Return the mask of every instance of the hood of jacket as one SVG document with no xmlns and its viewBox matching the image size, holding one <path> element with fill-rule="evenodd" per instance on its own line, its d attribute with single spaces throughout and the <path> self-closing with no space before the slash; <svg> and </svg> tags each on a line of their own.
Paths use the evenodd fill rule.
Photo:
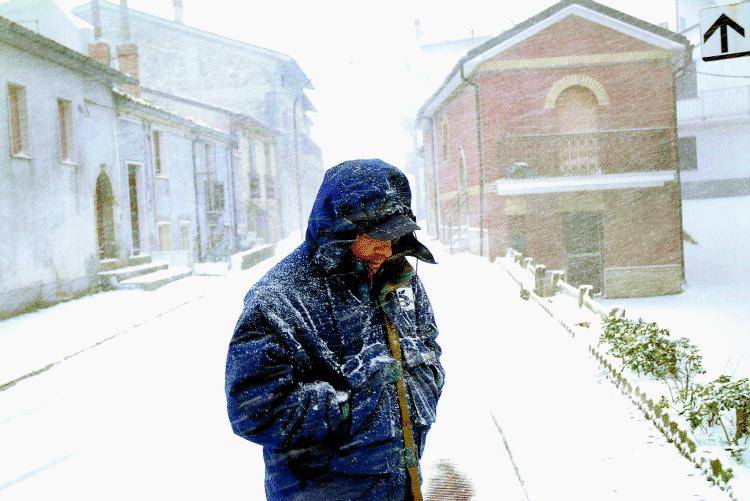
<svg viewBox="0 0 750 501">
<path fill-rule="evenodd" d="M 386 219 L 397 214 L 403 214 L 415 220 L 411 207 L 411 192 L 407 178 L 401 170 L 379 159 L 358 159 L 340 163 L 327 171 L 316 198 L 309 218 L 305 241 L 311 253 L 312 261 L 329 271 L 341 263 L 357 236 L 367 232 Z M 394 246 L 394 252 L 414 256 L 426 262 L 435 263 L 432 254 L 411 233 L 398 239 Z"/>
</svg>

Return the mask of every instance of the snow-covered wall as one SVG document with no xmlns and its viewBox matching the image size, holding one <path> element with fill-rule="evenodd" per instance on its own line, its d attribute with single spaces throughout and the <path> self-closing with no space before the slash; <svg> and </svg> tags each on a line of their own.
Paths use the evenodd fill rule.
<svg viewBox="0 0 750 501">
<path fill-rule="evenodd" d="M 0 174 L 3 180 L 0 184 L 0 266 L 0 310 L 3 314 L 32 302 L 42 303 L 76 295 L 95 285 L 98 261 L 95 210 L 95 189 L 98 175 L 103 172 L 109 179 L 116 200 L 121 200 L 127 187 L 116 173 L 117 153 L 115 138 L 115 110 L 108 84 L 94 80 L 75 71 L 7 45 L 0 43 L 0 73 L 3 77 L 0 89 L 0 102 L 3 118 L 8 116 L 8 82 L 25 87 L 29 137 L 28 158 L 11 155 L 8 119 L 0 120 Z M 69 100 L 71 104 L 74 145 L 73 162 L 63 162 L 60 155 L 57 98 Z M 114 204 L 115 229 L 121 224 L 125 204 Z M 121 250 L 123 242 L 115 242 Z"/>
</svg>

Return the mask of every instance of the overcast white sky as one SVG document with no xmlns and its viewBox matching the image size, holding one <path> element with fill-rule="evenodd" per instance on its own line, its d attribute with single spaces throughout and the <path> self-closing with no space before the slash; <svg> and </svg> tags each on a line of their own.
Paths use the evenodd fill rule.
<svg viewBox="0 0 750 501">
<path fill-rule="evenodd" d="M 553 4 L 551 0 L 525 0 L 521 2 L 469 0 L 456 1 L 356 0 L 280 0 L 273 2 L 251 2 L 231 0 L 184 0 L 184 19 L 186 24 L 287 53 L 295 57 L 317 88 L 308 93 L 319 112 L 310 116 L 316 124 L 312 134 L 322 149 L 326 168 L 348 158 L 379 157 L 397 165 L 403 165 L 410 138 L 403 124 L 434 89 L 420 88 L 414 81 L 420 79 L 407 67 L 416 55 L 414 20 L 419 18 L 425 40 L 439 40 L 469 37 L 472 30 L 478 35 L 495 35 Z M 674 20 L 674 0 L 606 0 L 602 3 L 655 23 Z M 129 7 L 169 18 L 173 17 L 172 0 L 129 0 Z M 68 10 L 84 0 L 56 0 L 60 6 Z"/>
</svg>

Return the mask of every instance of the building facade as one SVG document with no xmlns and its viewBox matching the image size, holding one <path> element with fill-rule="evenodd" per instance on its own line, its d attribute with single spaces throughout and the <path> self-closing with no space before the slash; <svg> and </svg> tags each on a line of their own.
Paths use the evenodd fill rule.
<svg viewBox="0 0 750 501">
<path fill-rule="evenodd" d="M 426 163 L 427 207 L 443 241 L 494 257 L 513 247 L 552 269 L 565 269 L 569 282 L 590 284 L 606 297 L 626 297 L 680 292 L 683 275 L 682 238 L 675 104 L 675 74 L 683 64 L 690 44 L 682 36 L 587 0 L 561 2 L 468 52 L 420 111 Z"/>
<path fill-rule="evenodd" d="M 194 262 L 219 261 L 238 250 L 233 206 L 231 153 L 232 141 L 230 136 L 217 129 L 202 125 L 152 104 L 123 93 L 116 93 L 120 150 L 120 170 L 127 179 L 127 191 L 125 199 L 128 210 L 122 225 L 125 229 L 122 233 L 132 256 L 149 255 L 153 259 L 163 260 L 175 265 L 189 265 Z"/>
<path fill-rule="evenodd" d="M 118 231 L 116 223 L 125 217 L 125 205 L 109 203 L 115 195 L 125 191 L 124 178 L 120 175 L 117 135 L 117 108 L 111 91 L 113 84 L 133 83 L 130 78 L 6 19 L 0 18 L 0 101 L 5 119 L 0 120 L 0 166 L 3 181 L 0 186 L 0 308 L 2 316 L 31 307 L 43 305 L 84 294 L 98 287 L 99 260 L 103 256 L 127 261 L 129 247 L 124 235 Z"/>
<path fill-rule="evenodd" d="M 137 46 L 140 61 L 139 80 L 144 87 L 174 94 L 248 115 L 281 132 L 273 137 L 273 147 L 268 151 L 275 156 L 273 163 L 278 169 L 276 192 L 279 200 L 274 217 L 279 235 L 298 225 L 299 213 L 308 214 L 323 172 L 320 150 L 310 137 L 310 122 L 305 113 L 316 110 L 303 91 L 312 88 L 310 81 L 293 58 L 285 54 L 204 31 L 183 24 L 180 18 L 168 20 L 130 9 L 124 17 L 119 5 L 100 0 L 100 40 L 114 46 L 127 42 Z M 92 3 L 76 8 L 73 12 L 88 22 L 93 23 Z"/>
<path fill-rule="evenodd" d="M 684 92 L 678 94 L 677 109 L 683 196 L 687 198 L 703 198 L 744 195 L 750 194 L 750 150 L 745 145 L 750 144 L 750 58 L 746 57 L 705 62 L 701 56 L 701 30 L 699 22 L 700 10 L 717 4 L 712 0 L 679 0 L 675 2 L 678 31 L 688 38 L 695 47 L 691 66 L 685 76 Z"/>
<path fill-rule="evenodd" d="M 260 243 L 274 242 L 280 238 L 278 188 L 277 141 L 280 131 L 246 114 L 191 99 L 186 97 L 149 88 L 141 87 L 140 92 L 144 99 L 160 104 L 187 116 L 195 117 L 208 126 L 223 132 L 232 138 L 233 146 L 231 153 L 234 200 L 235 205 L 233 217 L 236 222 L 236 230 L 237 246 L 244 250 Z"/>
<path fill-rule="evenodd" d="M 242 114 L 167 95 L 136 97 L 142 91 L 136 80 L 109 67 L 109 47 L 101 42 L 89 46 L 94 60 L 6 19 L 0 18 L 0 63 L 3 107 L 8 119 L 0 121 L 0 155 L 4 182 L 1 187 L 0 214 L 7 223 L 0 228 L 0 318 L 113 286 L 151 289 L 191 273 L 197 262 L 225 262 L 230 255 L 276 238 L 273 221 L 263 223 L 260 212 L 273 216 L 276 210 L 274 148 L 275 131 Z M 137 57 L 123 58 L 123 46 L 118 47 L 120 67 L 138 69 Z"/>
</svg>

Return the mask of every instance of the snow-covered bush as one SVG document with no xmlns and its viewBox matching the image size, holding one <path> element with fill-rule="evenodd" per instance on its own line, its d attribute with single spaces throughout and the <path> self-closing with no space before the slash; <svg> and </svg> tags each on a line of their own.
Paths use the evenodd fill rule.
<svg viewBox="0 0 750 501">
<path fill-rule="evenodd" d="M 747 378 L 732 380 L 729 376 L 723 375 L 705 385 L 697 384 L 680 394 L 683 401 L 683 412 L 693 429 L 701 427 L 708 431 L 713 427 L 718 425 L 723 433 L 722 437 L 730 452 L 736 459 L 740 460 L 748 439 L 748 430 L 738 419 L 750 404 L 750 383 Z M 744 441 L 740 442 L 744 436 Z"/>
<path fill-rule="evenodd" d="M 658 327 L 654 322 L 648 323 L 640 319 L 636 321 L 626 318 L 623 309 L 618 312 L 613 312 L 605 318 L 603 331 L 600 337 L 600 343 L 605 342 L 610 345 L 609 353 L 622 360 L 624 366 L 634 371 L 639 375 L 646 374 L 662 379 L 676 375 L 677 353 L 675 345 L 668 339 L 669 331 Z"/>
<path fill-rule="evenodd" d="M 677 401 L 682 393 L 687 394 L 696 377 L 705 373 L 699 348 L 684 337 L 673 341 L 669 339 L 670 333 L 668 329 L 659 328 L 655 322 L 647 323 L 642 318 L 636 321 L 626 318 L 623 310 L 613 311 L 605 320 L 599 342 L 609 344 L 610 348 L 609 353 L 622 360 L 624 366 L 634 371 L 639 375 L 644 374 L 663 380 L 667 385 L 673 402 Z"/>
<path fill-rule="evenodd" d="M 674 370 L 671 379 L 678 393 L 682 390 L 686 390 L 694 383 L 697 376 L 706 373 L 702 363 L 702 357 L 697 346 L 691 343 L 689 339 L 682 337 L 673 342 L 674 346 L 676 360 Z"/>
</svg>

